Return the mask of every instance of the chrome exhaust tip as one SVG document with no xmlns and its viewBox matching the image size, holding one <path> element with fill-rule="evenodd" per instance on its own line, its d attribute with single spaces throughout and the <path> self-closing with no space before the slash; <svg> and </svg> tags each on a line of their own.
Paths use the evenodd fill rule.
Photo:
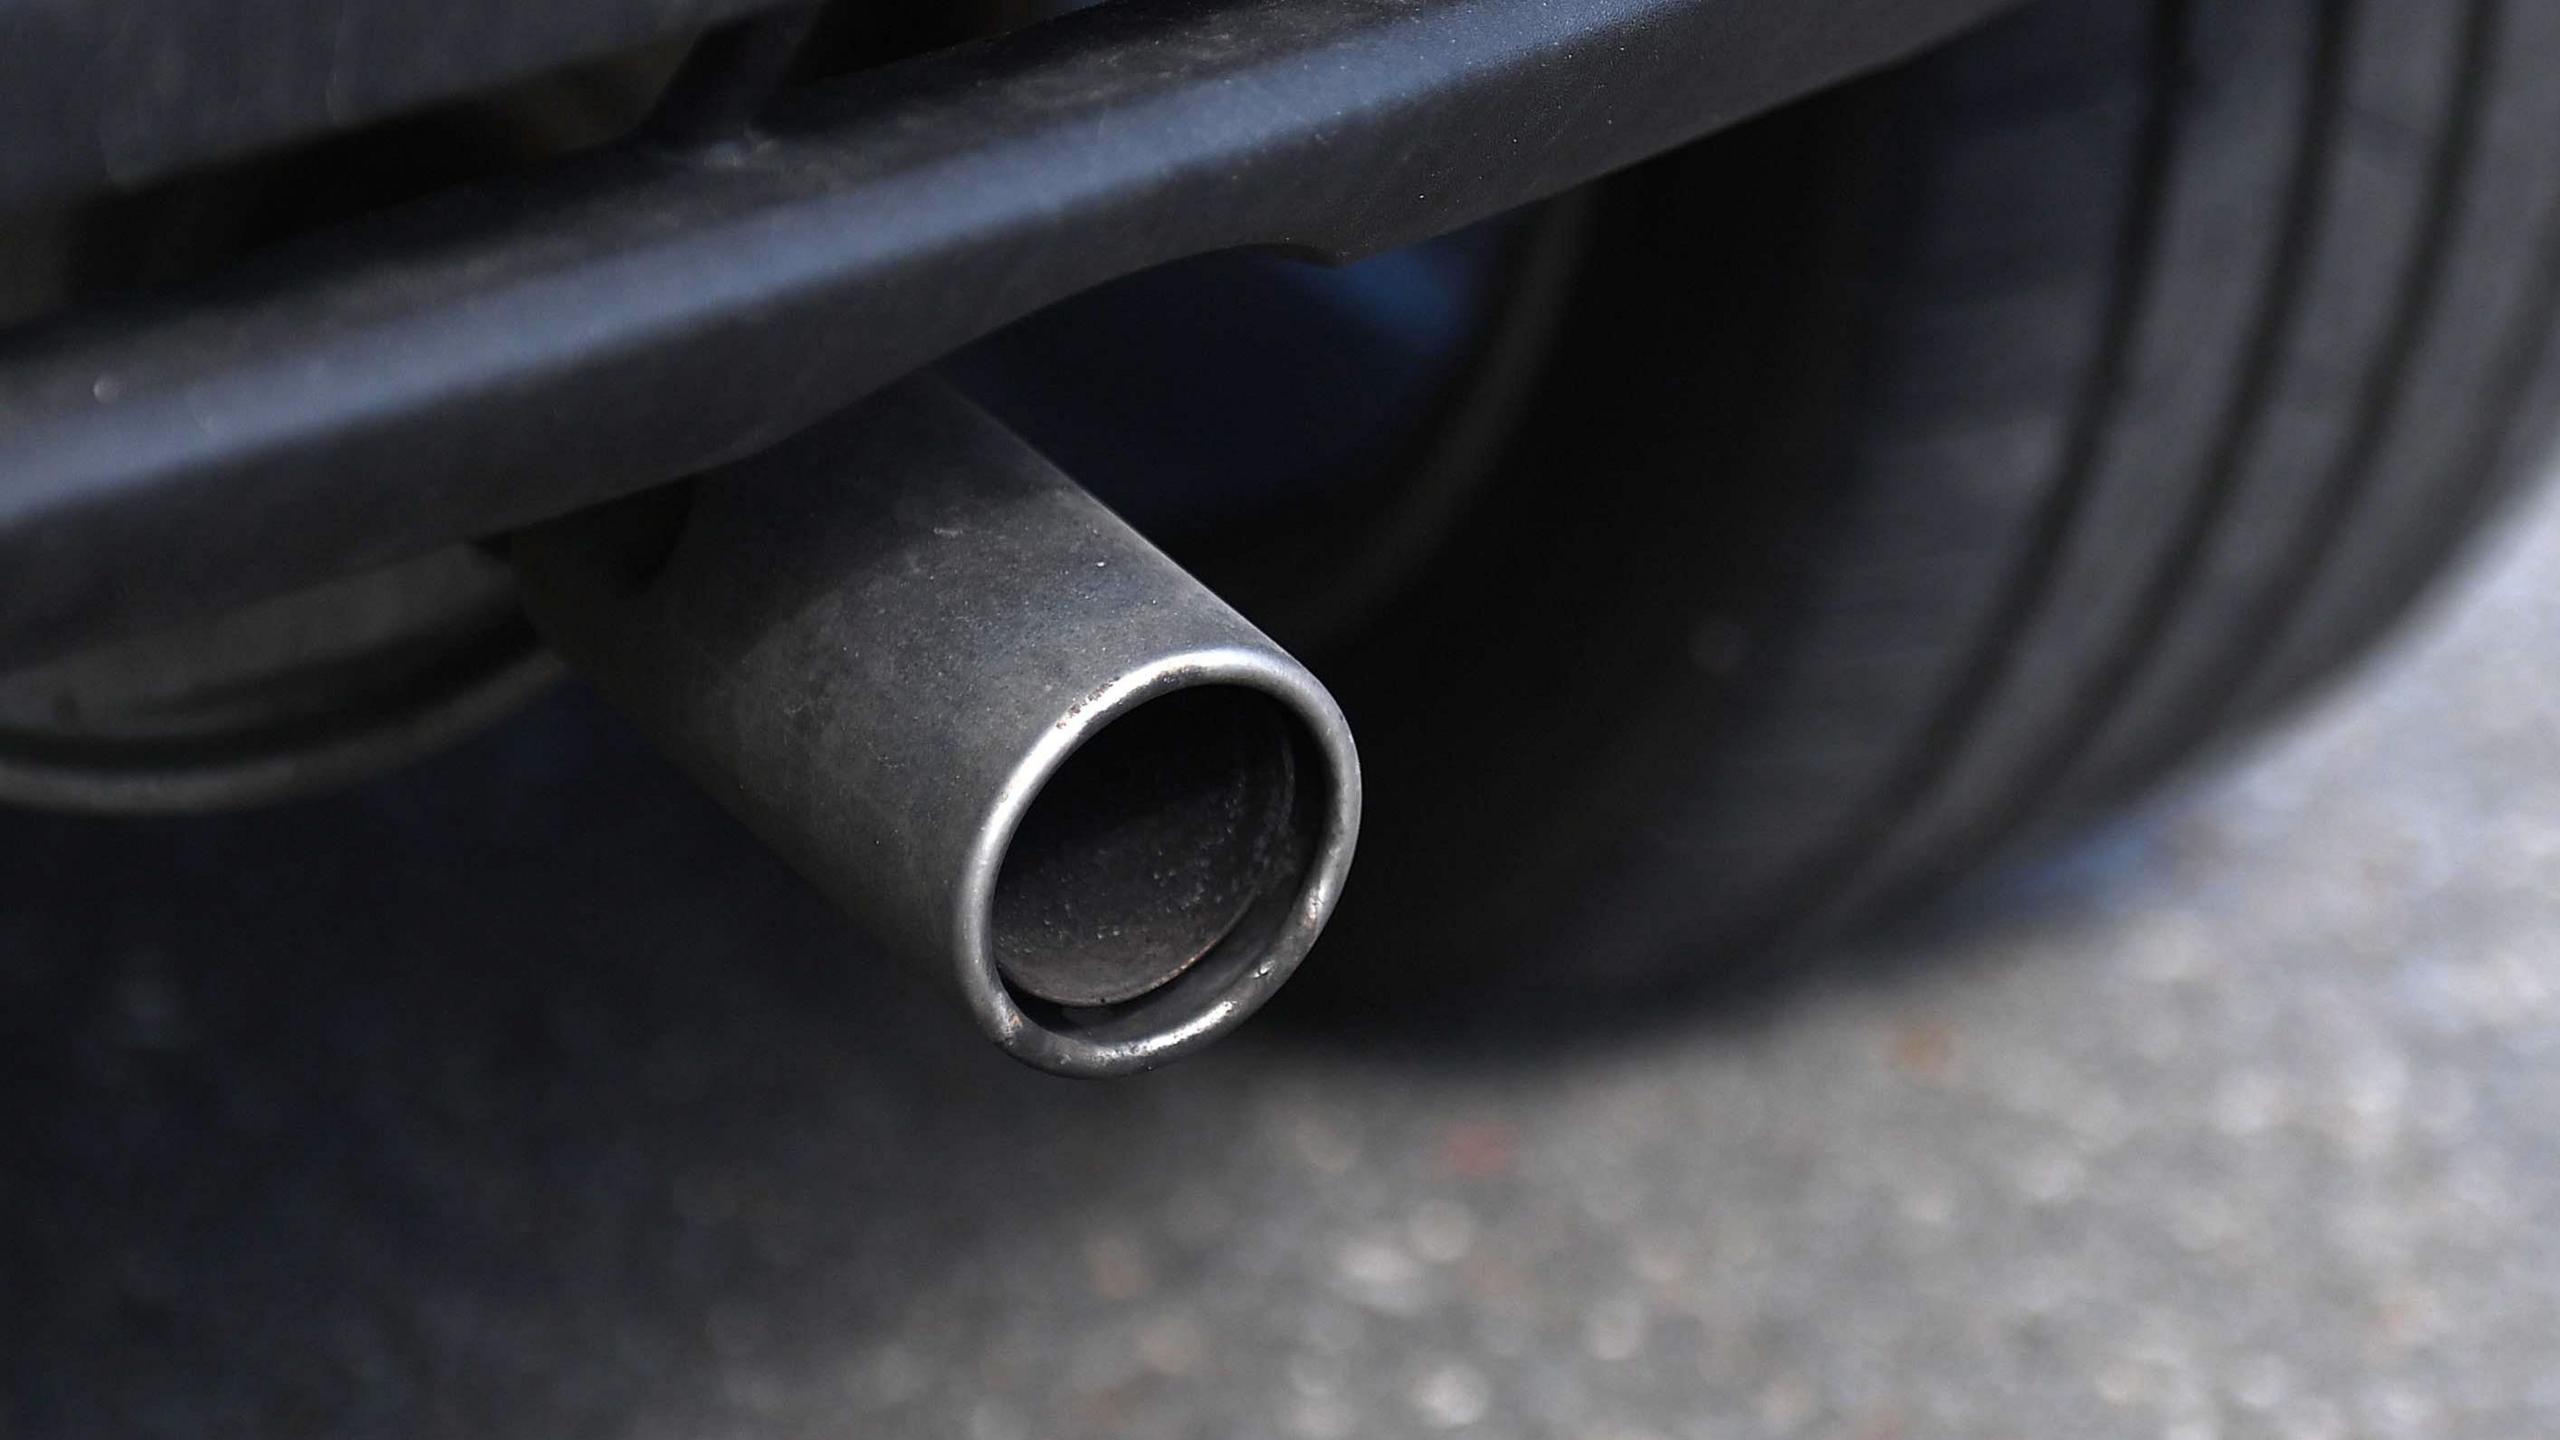
<svg viewBox="0 0 2560 1440">
<path fill-rule="evenodd" d="M 1147 1069 L 1222 1035 L 1276 991 L 1308 953 L 1331 913 L 1351 859 L 1359 802 L 1356 755 L 1340 711 L 1310 674 L 1276 649 L 1226 646 L 1175 654 L 1128 672 L 1070 708 L 1028 752 L 981 821 L 960 892 L 952 963 L 980 1028 L 1015 1055 L 1057 1073 L 1100 1075 Z"/>
<path fill-rule="evenodd" d="M 1214 1041 L 1266 1001 L 1304 959 L 1333 910 L 1352 858 L 1362 799 L 1357 755 L 1341 710 L 1311 673 L 995 421 L 943 386 L 918 381 L 690 488 L 577 515 L 520 535 L 511 546 L 534 617 L 554 643 L 739 817 L 899 954 L 952 987 L 987 1036 L 1020 1060 L 1063 1075 L 1104 1076 L 1150 1069 Z"/>
</svg>

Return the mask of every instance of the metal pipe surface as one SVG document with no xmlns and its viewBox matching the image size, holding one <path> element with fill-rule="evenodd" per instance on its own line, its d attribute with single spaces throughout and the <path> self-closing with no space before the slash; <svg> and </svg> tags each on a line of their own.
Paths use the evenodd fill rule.
<svg viewBox="0 0 2560 1440">
<path fill-rule="evenodd" d="M 1290 975 L 1329 918 L 1350 861 L 1362 802 L 1357 756 L 1339 707 L 1301 665 L 998 423 L 938 383 L 912 382 L 716 476 L 526 531 L 511 544 L 536 621 L 555 643 L 740 818 L 894 950 L 952 985 L 990 1039 L 1035 1067 L 1086 1077 L 1145 1070 L 1202 1045 L 1241 1021 Z"/>
</svg>

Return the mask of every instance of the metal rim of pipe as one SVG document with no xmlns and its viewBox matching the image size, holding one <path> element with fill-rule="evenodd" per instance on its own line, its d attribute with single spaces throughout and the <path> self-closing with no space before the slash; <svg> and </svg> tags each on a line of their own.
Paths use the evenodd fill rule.
<svg viewBox="0 0 2560 1440">
<path fill-rule="evenodd" d="M 1239 646 L 1172 656 L 1128 673 L 1072 711 L 1018 765 L 979 831 L 957 899 L 955 957 L 963 997 L 985 1032 L 1017 1057 L 1062 1074 L 1102 1076 L 1149 1069 L 1202 1046 L 1240 1023 L 1280 988 L 1311 948 L 1336 902 L 1352 861 L 1362 802 L 1358 762 L 1347 721 L 1331 697 L 1300 666 L 1267 652 Z M 1293 873 L 1296 883 L 1263 894 L 1207 952 L 1164 983 L 1120 1005 L 1065 1007 L 1031 998 L 1008 979 L 997 960 L 992 921 L 1008 851 L 1043 790 L 1076 753 L 1111 723 L 1175 692 L 1221 684 L 1253 690 L 1278 702 L 1293 723 L 1293 742 L 1313 745 L 1320 763 L 1300 770 L 1323 779 L 1317 795 L 1302 789 L 1298 803 L 1315 811 L 1311 851 Z"/>
</svg>

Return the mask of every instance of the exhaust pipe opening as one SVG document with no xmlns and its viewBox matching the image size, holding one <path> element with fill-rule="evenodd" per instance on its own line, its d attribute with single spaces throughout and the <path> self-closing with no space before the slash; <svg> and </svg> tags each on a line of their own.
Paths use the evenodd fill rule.
<svg viewBox="0 0 2560 1440">
<path fill-rule="evenodd" d="M 1359 806 L 1356 764 L 1339 710 L 1304 671 L 1272 651 L 1238 648 L 1181 656 L 1131 676 L 1060 721 L 1053 744 L 1030 755 L 982 831 L 981 882 L 964 888 L 960 950 L 974 961 L 962 988 L 985 1027 L 1021 1058 L 1062 1073 L 1099 1074 L 1146 1068 L 1226 1030 L 1279 989 L 1314 942 L 1347 872 Z"/>
<path fill-rule="evenodd" d="M 1318 817 L 1297 803 L 1297 739 L 1285 710 L 1262 693 L 1232 686 L 1173 691 L 1111 721 L 1067 757 L 1031 799 L 1002 862 L 992 902 L 990 936 L 998 969 L 1020 997 L 1077 1009 L 1121 1005 L 1170 983 L 1209 953 L 1276 884 L 1294 889 L 1313 850 Z"/>
</svg>

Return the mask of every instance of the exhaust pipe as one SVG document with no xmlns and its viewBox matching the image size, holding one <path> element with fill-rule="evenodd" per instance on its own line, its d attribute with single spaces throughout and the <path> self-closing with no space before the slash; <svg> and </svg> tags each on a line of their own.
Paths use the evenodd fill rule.
<svg viewBox="0 0 2560 1440">
<path fill-rule="evenodd" d="M 1236 1025 L 1286 981 L 1329 918 L 1351 859 L 1362 801 L 1358 762 L 1343 714 L 1306 669 L 998 423 L 938 382 L 911 382 L 719 475 L 533 528 L 510 544 L 534 618 L 554 644 L 734 813 L 895 952 L 951 985 L 991 1040 L 1032 1066 L 1079 1077 L 1139 1072 L 1196 1049 Z"/>
</svg>

